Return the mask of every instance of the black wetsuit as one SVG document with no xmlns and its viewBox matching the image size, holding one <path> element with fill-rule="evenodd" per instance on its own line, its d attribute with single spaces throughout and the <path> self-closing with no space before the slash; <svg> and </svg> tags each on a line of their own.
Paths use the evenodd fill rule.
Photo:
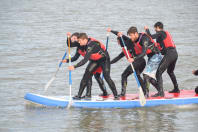
<svg viewBox="0 0 198 132">
<path fill-rule="evenodd" d="M 198 70 L 196 70 L 194 74 L 194 75 L 198 76 Z"/>
<path fill-rule="evenodd" d="M 76 51 L 75 55 L 71 58 L 71 62 L 73 62 L 77 60 L 80 56 L 80 53 L 78 52 L 79 50 L 84 51 L 86 51 L 87 47 L 88 46 L 80 46 L 80 45 L 79 43 L 75 41 L 76 42 L 71 42 L 71 41 L 70 39 L 71 45 L 70 43 L 70 47 L 77 47 L 76 50 Z M 100 88 L 103 92 L 104 93 L 100 95 L 106 96 L 107 94 L 107 92 L 103 81 L 101 77 L 100 78 L 100 73 L 96 73 L 95 75 L 94 73 L 94 76 L 99 85 Z M 91 95 L 92 80 L 92 76 L 88 81 L 87 83 L 87 87 L 86 94 L 85 96 L 90 97 Z M 69 63 L 69 59 L 67 59 L 67 63 Z"/>
<path fill-rule="evenodd" d="M 94 71 L 99 67 L 101 66 L 103 71 L 104 78 L 108 84 L 113 93 L 114 97 L 117 98 L 117 91 L 114 83 L 110 76 L 110 58 L 108 52 L 105 50 L 104 50 L 101 48 L 99 43 L 95 41 L 89 41 L 87 45 L 86 46 L 86 53 L 84 59 L 80 61 L 80 62 L 73 66 L 76 68 L 77 68 L 83 65 L 89 61 L 89 63 L 86 69 L 80 84 L 80 88 L 77 96 L 75 96 L 75 99 L 80 99 L 83 92 L 88 83 L 88 79 L 89 80 L 91 79 L 93 75 L 93 71 Z M 94 53 L 100 53 L 101 56 L 103 57 L 98 60 L 94 60 L 90 58 L 92 54 L 96 54 Z"/>
<path fill-rule="evenodd" d="M 134 59 L 133 65 L 135 70 L 137 74 L 137 76 L 140 82 L 140 84 L 145 94 L 145 87 L 144 82 L 140 75 L 143 71 L 145 67 L 146 63 L 145 59 L 143 58 L 145 57 L 138 56 L 135 54 L 134 45 L 131 40 L 126 36 L 124 35 L 122 36 L 127 48 L 132 55 L 134 55 L 135 61 Z M 126 93 L 127 81 L 128 76 L 133 73 L 133 71 L 131 67 L 131 65 L 128 65 L 127 67 L 122 74 L 121 81 L 122 79 L 121 83 L 122 87 L 121 96 L 125 96 Z M 111 64 L 115 63 L 121 59 L 121 58 L 125 56 L 125 55 L 122 51 L 120 54 L 111 61 Z M 123 47 L 124 47 L 120 37 L 118 37 L 118 38 L 120 42 L 120 46 Z M 113 31 L 110 31 L 116 35 L 119 34 L 117 33 L 119 32 L 111 30 Z"/>
<path fill-rule="evenodd" d="M 149 30 L 147 29 L 146 31 L 148 35 L 149 35 L 154 39 L 156 39 L 156 42 L 159 43 L 162 49 L 161 52 L 164 56 L 157 70 L 156 74 L 156 78 L 157 82 L 153 82 L 156 86 L 157 84 L 158 93 L 155 95 L 153 96 L 164 96 L 163 85 L 162 75 L 165 70 L 167 70 L 167 72 L 171 79 L 174 86 L 174 89 L 172 91 L 168 91 L 171 93 L 180 92 L 178 86 L 178 85 L 175 74 L 174 73 L 175 66 L 178 58 L 178 54 L 176 48 L 172 47 L 170 47 L 166 48 L 164 42 L 167 36 L 165 31 L 160 31 L 155 34 L 151 35 Z"/>
<path fill-rule="evenodd" d="M 155 44 L 156 43 L 152 42 L 150 37 L 145 34 L 141 33 L 139 33 L 139 37 L 136 41 L 135 43 L 137 44 L 138 41 L 140 45 L 141 45 L 142 49 L 141 55 L 140 53 L 136 58 L 137 60 L 137 57 L 144 57 L 146 54 L 148 58 L 148 62 L 152 56 L 156 54 L 159 54 L 160 52 L 158 48 Z M 146 97 L 149 97 L 149 89 L 147 88 L 150 88 L 146 86 L 148 82 L 150 82 L 155 86 L 156 86 L 156 85 L 152 83 L 152 82 L 154 79 L 145 74 L 143 74 L 144 78 L 145 88 L 144 93 Z M 150 50 L 150 52 L 147 51 Z"/>
</svg>

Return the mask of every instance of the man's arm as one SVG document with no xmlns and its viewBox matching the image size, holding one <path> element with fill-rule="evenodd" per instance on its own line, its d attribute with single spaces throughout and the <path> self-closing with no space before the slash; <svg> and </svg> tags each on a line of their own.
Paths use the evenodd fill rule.
<svg viewBox="0 0 198 132">
<path fill-rule="evenodd" d="M 110 31 L 117 36 L 118 36 L 118 33 L 120 32 L 112 30 Z M 126 35 L 122 35 L 122 36 L 125 41 L 129 39 Z M 119 36 L 119 38 L 120 38 L 120 37 Z"/>
<path fill-rule="evenodd" d="M 150 30 L 148 29 L 145 30 L 148 36 L 149 35 L 152 39 L 156 39 L 160 36 L 159 35 L 158 33 L 154 34 L 151 35 Z"/>
<path fill-rule="evenodd" d="M 73 62 L 77 60 L 80 56 L 80 54 L 78 52 L 78 47 L 75 54 L 71 59 L 71 62 Z M 69 59 L 67 59 L 67 63 L 69 63 Z"/>
<path fill-rule="evenodd" d="M 112 64 L 113 64 L 120 60 L 121 58 L 125 56 L 123 52 L 122 52 L 109 63 Z"/>
</svg>

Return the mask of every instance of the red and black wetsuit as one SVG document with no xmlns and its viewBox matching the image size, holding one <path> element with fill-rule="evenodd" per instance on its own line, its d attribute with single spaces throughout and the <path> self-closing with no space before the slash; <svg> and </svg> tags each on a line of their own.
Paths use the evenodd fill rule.
<svg viewBox="0 0 198 132">
<path fill-rule="evenodd" d="M 146 54 L 148 58 L 148 62 L 152 56 L 156 54 L 159 54 L 160 52 L 159 47 L 150 36 L 149 36 L 144 33 L 139 33 L 139 37 L 136 41 L 136 42 L 133 43 L 134 48 L 132 48 L 136 51 L 133 51 L 134 57 L 135 55 L 135 60 L 139 58 L 144 57 Z M 149 91 L 148 87 L 145 86 L 144 94 L 148 97 Z M 147 78 L 148 76 L 144 74 L 144 82 L 146 83 L 150 81 L 151 80 L 153 79 L 148 80 Z M 156 85 L 152 83 L 155 87 Z"/>
<path fill-rule="evenodd" d="M 143 58 L 145 57 L 138 57 L 133 63 L 133 65 L 137 74 L 137 76 L 140 82 L 141 88 L 142 86 L 144 93 L 145 91 L 145 87 L 144 82 L 140 75 L 143 71 L 145 67 L 146 63 L 145 59 Z M 127 80 L 128 76 L 132 74 L 133 72 L 132 67 L 131 69 L 131 65 L 128 65 L 127 67 L 122 74 L 121 81 L 122 79 L 121 83 L 122 87 L 121 96 L 124 96 L 126 93 Z M 124 35 L 122 36 L 127 48 L 128 52 L 131 58 L 132 57 L 136 57 L 140 54 L 136 54 L 135 52 L 134 45 L 130 38 L 128 38 L 128 37 Z M 120 45 L 122 48 L 122 52 L 116 57 L 111 61 L 111 64 L 115 63 L 121 59 L 122 57 L 126 56 L 128 58 L 122 42 L 120 37 L 119 36 Z M 117 33 L 119 32 L 111 30 L 113 31 L 110 31 L 116 35 L 119 34 Z"/>
<path fill-rule="evenodd" d="M 75 55 L 71 58 L 71 62 L 73 62 L 77 60 L 80 56 L 80 55 L 84 57 L 86 54 L 86 52 L 87 46 L 79 46 L 81 45 L 77 42 L 73 42 L 69 45 L 72 47 L 77 47 Z M 102 68 L 100 67 L 99 67 L 94 71 L 93 72 L 94 76 L 98 83 L 100 88 L 103 92 L 103 94 L 101 95 L 106 96 L 107 94 L 107 92 L 103 81 L 100 76 L 101 72 L 102 72 Z M 91 95 L 92 79 L 92 77 L 91 77 L 87 84 L 87 88 L 86 95 L 88 97 L 92 96 Z M 69 59 L 67 59 L 67 62 L 69 62 Z"/>
<path fill-rule="evenodd" d="M 80 84 L 80 88 L 78 94 L 75 98 L 81 98 L 81 96 L 87 84 L 87 80 L 90 80 L 93 75 L 93 72 L 99 67 L 101 67 L 103 72 L 104 78 L 108 84 L 113 93 L 114 97 L 117 98 L 117 91 L 114 83 L 110 76 L 110 58 L 108 53 L 105 49 L 105 46 L 97 41 L 94 41 L 89 39 L 87 44 L 86 47 L 86 53 L 83 60 L 82 60 L 73 67 L 77 68 L 83 65 L 89 61 L 89 63 L 86 69 Z"/>
<path fill-rule="evenodd" d="M 175 66 L 178 58 L 178 54 L 176 48 L 176 47 L 169 32 L 165 31 L 160 31 L 155 34 L 151 35 L 149 30 L 147 29 L 146 31 L 148 35 L 152 37 L 154 39 L 156 39 L 156 42 L 159 43 L 159 44 L 161 48 L 161 52 L 164 56 L 162 60 L 156 73 L 156 78 L 157 82 L 156 82 L 158 89 L 158 94 L 157 92 L 156 96 L 164 96 L 163 88 L 163 84 L 162 75 L 166 69 L 170 77 L 174 86 L 174 89 L 172 91 L 168 91 L 171 93 L 178 92 L 176 93 L 180 92 L 178 86 L 178 85 L 175 74 L 174 73 Z"/>
</svg>

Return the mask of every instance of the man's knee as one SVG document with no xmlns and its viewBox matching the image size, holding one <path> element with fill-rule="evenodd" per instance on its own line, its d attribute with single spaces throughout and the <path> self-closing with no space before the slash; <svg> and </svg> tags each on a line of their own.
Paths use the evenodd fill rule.
<svg viewBox="0 0 198 132">
<path fill-rule="evenodd" d="M 122 79 L 127 79 L 128 75 L 124 73 L 122 73 L 121 77 L 122 75 Z"/>
<path fill-rule="evenodd" d="M 167 70 L 167 72 L 170 76 L 175 74 L 173 72 L 172 70 L 171 70 Z"/>
</svg>

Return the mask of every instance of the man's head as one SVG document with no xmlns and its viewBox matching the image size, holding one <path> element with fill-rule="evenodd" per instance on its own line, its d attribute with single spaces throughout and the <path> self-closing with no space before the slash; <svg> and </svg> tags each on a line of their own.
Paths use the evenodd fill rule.
<svg viewBox="0 0 198 132">
<path fill-rule="evenodd" d="M 71 41 L 73 42 L 78 41 L 79 34 L 80 33 L 76 32 L 72 34 L 71 37 Z"/>
<path fill-rule="evenodd" d="M 132 26 L 132 27 L 129 28 L 127 32 L 127 35 L 129 35 L 132 41 L 135 42 L 138 38 L 139 36 L 137 28 Z"/>
<path fill-rule="evenodd" d="M 88 41 L 88 37 L 86 33 L 80 33 L 78 38 L 78 42 L 79 42 L 81 46 L 86 45 Z"/>
<path fill-rule="evenodd" d="M 162 22 L 158 22 L 154 24 L 155 31 L 157 32 L 158 31 L 162 31 L 163 29 L 163 23 Z"/>
</svg>

